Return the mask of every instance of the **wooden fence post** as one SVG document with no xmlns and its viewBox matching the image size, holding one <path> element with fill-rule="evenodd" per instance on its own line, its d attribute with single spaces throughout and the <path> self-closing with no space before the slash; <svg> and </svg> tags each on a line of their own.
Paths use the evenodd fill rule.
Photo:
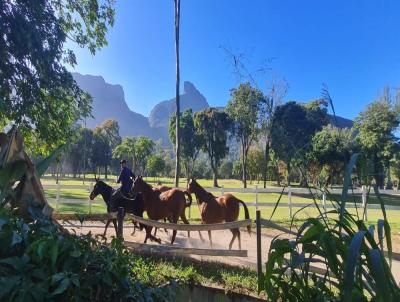
<svg viewBox="0 0 400 302">
<path fill-rule="evenodd" d="M 258 210 L 259 210 L 258 207 L 258 187 L 256 184 L 255 189 L 255 202 L 256 214 Z"/>
<path fill-rule="evenodd" d="M 118 209 L 117 220 L 117 237 L 122 239 L 123 241 L 123 224 L 125 213 L 125 211 L 123 207 L 119 207 Z"/>
<path fill-rule="evenodd" d="M 257 253 L 257 263 L 258 283 L 258 291 L 260 291 L 262 286 L 262 257 L 261 238 L 261 219 L 260 210 L 256 210 L 256 233 Z"/>
<path fill-rule="evenodd" d="M 364 184 L 362 187 L 362 200 L 363 212 L 364 212 L 363 216 L 363 220 L 366 221 L 368 220 L 367 207 L 368 209 L 367 202 L 367 196 L 366 187 Z"/>
<path fill-rule="evenodd" d="M 60 195 L 60 182 L 57 182 L 56 197 L 56 213 L 59 213 L 59 209 Z"/>
<path fill-rule="evenodd" d="M 289 216 L 291 220 L 292 217 L 292 195 L 291 186 L 288 186 L 288 200 Z"/>
</svg>

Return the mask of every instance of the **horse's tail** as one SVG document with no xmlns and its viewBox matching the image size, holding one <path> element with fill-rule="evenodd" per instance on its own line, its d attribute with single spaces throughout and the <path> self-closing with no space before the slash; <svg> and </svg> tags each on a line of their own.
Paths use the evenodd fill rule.
<svg viewBox="0 0 400 302">
<path fill-rule="evenodd" d="M 185 206 L 188 207 L 190 207 L 192 203 L 192 198 L 191 194 L 187 191 L 183 191 L 183 192 L 188 198 L 187 202 L 188 201 Z"/>
<path fill-rule="evenodd" d="M 245 219 L 250 219 L 248 208 L 246 204 L 246 203 L 239 199 L 237 199 L 239 203 L 241 203 L 243 205 L 245 213 Z M 247 227 L 247 230 L 250 235 L 251 233 L 251 227 L 250 223 Z"/>
</svg>

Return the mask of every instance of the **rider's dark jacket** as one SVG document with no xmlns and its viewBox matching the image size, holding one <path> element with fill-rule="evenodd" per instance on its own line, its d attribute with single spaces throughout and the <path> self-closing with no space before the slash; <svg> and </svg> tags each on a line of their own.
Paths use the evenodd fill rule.
<svg viewBox="0 0 400 302">
<path fill-rule="evenodd" d="M 127 195 L 130 191 L 132 187 L 133 183 L 132 177 L 133 178 L 135 178 L 135 176 L 132 171 L 128 168 L 127 167 L 123 167 L 121 170 L 117 183 L 121 183 L 121 192 L 125 195 Z"/>
</svg>

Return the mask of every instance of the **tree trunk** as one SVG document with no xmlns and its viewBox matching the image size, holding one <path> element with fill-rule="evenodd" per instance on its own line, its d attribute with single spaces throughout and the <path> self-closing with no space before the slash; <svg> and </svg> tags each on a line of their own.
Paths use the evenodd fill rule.
<svg viewBox="0 0 400 302">
<path fill-rule="evenodd" d="M 265 147 L 265 155 L 264 153 L 265 159 L 265 163 L 263 171 L 263 187 L 266 188 L 267 180 L 268 163 L 269 161 L 269 150 L 270 148 L 268 140 L 267 141 Z"/>
<path fill-rule="evenodd" d="M 246 147 L 242 146 L 242 179 L 244 188 L 247 188 L 247 166 L 246 159 L 245 148 Z"/>
<path fill-rule="evenodd" d="M 179 88 L 180 84 L 180 78 L 179 55 L 179 36 L 180 14 L 180 0 L 174 0 L 175 14 L 175 40 L 176 62 L 176 160 L 175 165 L 176 163 L 175 170 L 175 186 L 177 187 L 179 186 L 180 166 L 180 94 Z"/>
<path fill-rule="evenodd" d="M 213 163 L 213 160 L 211 160 L 211 167 L 213 171 L 213 186 L 215 187 L 219 187 L 217 182 L 218 176 L 217 165 Z"/>
<path fill-rule="evenodd" d="M 108 179 L 108 167 L 109 166 L 105 165 L 105 179 Z"/>
<path fill-rule="evenodd" d="M 216 168 L 214 168 L 213 171 L 213 186 L 215 187 L 219 187 L 218 184 L 217 180 L 218 178 L 218 174 L 216 173 L 218 173 Z"/>
<path fill-rule="evenodd" d="M 287 163 L 287 182 L 289 186 L 291 184 L 290 180 L 291 168 L 291 160 L 289 159 Z"/>
</svg>

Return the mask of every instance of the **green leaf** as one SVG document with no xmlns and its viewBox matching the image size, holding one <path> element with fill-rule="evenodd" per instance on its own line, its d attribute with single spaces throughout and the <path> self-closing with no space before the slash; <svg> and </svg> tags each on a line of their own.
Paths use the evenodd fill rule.
<svg viewBox="0 0 400 302">
<path fill-rule="evenodd" d="M 63 278 L 59 285 L 56 289 L 53 293 L 52 292 L 53 296 L 55 296 L 60 294 L 67 290 L 70 285 L 70 280 L 67 278 Z"/>
<path fill-rule="evenodd" d="M 54 266 L 57 260 L 58 254 L 58 243 L 59 242 L 55 241 L 51 244 L 50 251 L 50 257 L 52 266 Z"/>
<path fill-rule="evenodd" d="M 22 277 L 20 276 L 12 276 L 8 275 L 7 277 L 0 277 L 0 299 L 5 297 L 7 295 L 12 291 L 14 287 L 18 286 L 20 284 L 18 284 Z"/>
<path fill-rule="evenodd" d="M 351 178 L 353 169 L 357 161 L 359 155 L 360 154 L 356 153 L 352 155 L 350 160 L 346 167 L 343 185 L 342 192 L 340 208 L 340 220 L 342 220 L 343 214 L 345 209 L 345 205 L 347 201 L 348 192 L 349 188 L 351 185 Z"/>
<path fill-rule="evenodd" d="M 319 229 L 316 225 L 313 225 L 309 228 L 308 228 L 304 235 L 300 238 L 299 243 L 306 243 L 314 241 L 320 234 L 320 230 Z"/>
<path fill-rule="evenodd" d="M 358 231 L 354 236 L 351 242 L 346 259 L 345 273 L 343 283 L 343 302 L 352 302 L 352 294 L 354 283 L 355 273 L 355 269 L 358 263 L 359 254 L 361 245 L 365 235 L 365 231 Z"/>
<path fill-rule="evenodd" d="M 376 288 L 376 295 L 380 300 L 377 301 L 383 301 L 387 302 L 394 301 L 387 284 L 391 281 L 386 278 L 389 272 L 385 272 L 384 270 L 382 252 L 377 249 L 373 249 L 369 251 L 369 255 L 371 259 L 371 266 L 370 270 L 375 282 Z"/>
<path fill-rule="evenodd" d="M 388 251 L 389 264 L 391 268 L 392 262 L 392 246 L 391 233 L 391 229 L 390 225 L 386 219 L 384 222 L 384 226 L 386 241 L 386 243 Z"/>
<path fill-rule="evenodd" d="M 49 156 L 42 161 L 36 166 L 36 170 L 40 178 L 42 176 L 55 159 L 61 154 L 65 147 L 65 145 L 62 145 L 54 150 Z"/>
</svg>

